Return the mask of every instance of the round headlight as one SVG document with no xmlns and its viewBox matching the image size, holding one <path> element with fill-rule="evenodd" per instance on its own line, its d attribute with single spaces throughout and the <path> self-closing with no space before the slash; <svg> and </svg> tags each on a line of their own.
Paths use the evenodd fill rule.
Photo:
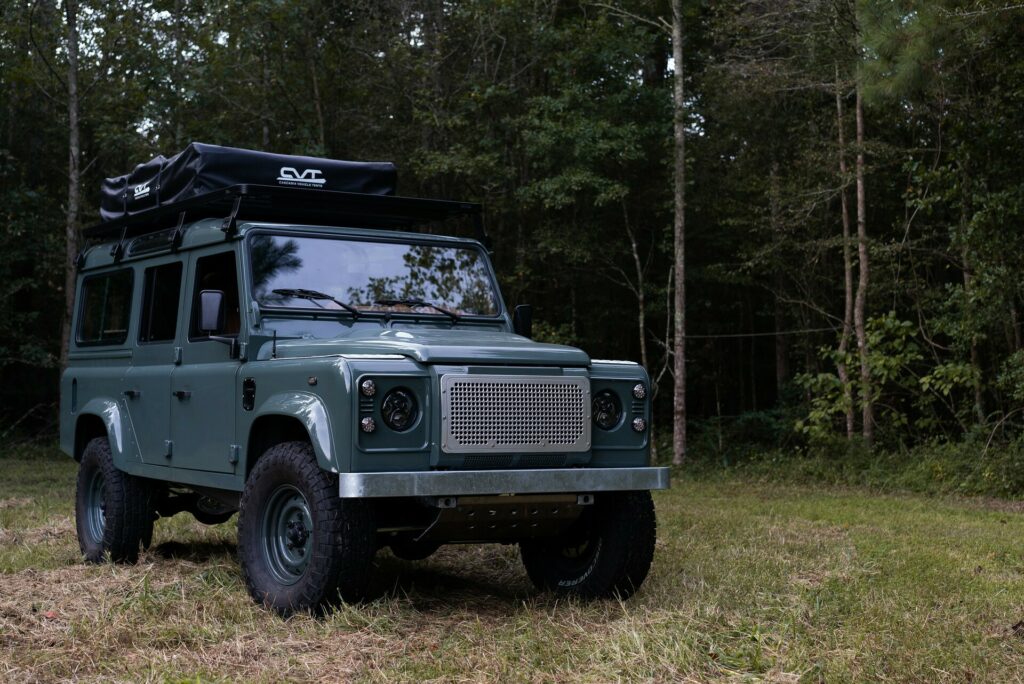
<svg viewBox="0 0 1024 684">
<path fill-rule="evenodd" d="M 385 423 L 390 429 L 400 432 L 407 430 L 415 423 L 417 416 L 417 404 L 414 396 L 411 391 L 403 388 L 397 388 L 387 393 L 381 405 L 381 414 Z"/>
<path fill-rule="evenodd" d="M 611 430 L 617 426 L 622 415 L 621 403 L 617 395 L 610 390 L 603 390 L 595 394 L 592 403 L 592 415 L 594 423 L 599 427 L 605 430 Z"/>
</svg>

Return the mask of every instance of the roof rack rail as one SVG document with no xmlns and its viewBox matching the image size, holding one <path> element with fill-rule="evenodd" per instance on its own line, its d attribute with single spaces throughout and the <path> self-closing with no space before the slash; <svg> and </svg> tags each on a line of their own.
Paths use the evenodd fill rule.
<svg viewBox="0 0 1024 684">
<path fill-rule="evenodd" d="M 425 223 L 463 216 L 472 216 L 478 238 L 489 248 L 487 236 L 483 228 L 481 205 L 475 203 L 322 190 L 247 184 L 239 184 L 212 191 L 198 196 L 156 207 L 125 217 L 92 226 L 82 231 L 86 240 L 114 238 L 120 243 L 129 238 L 172 228 L 177 224 L 179 232 L 186 213 L 189 221 L 212 217 L 224 217 L 223 229 L 227 237 L 231 237 L 239 220 L 255 220 L 289 222 L 309 222 L 314 224 L 393 229 L 412 228 Z"/>
</svg>

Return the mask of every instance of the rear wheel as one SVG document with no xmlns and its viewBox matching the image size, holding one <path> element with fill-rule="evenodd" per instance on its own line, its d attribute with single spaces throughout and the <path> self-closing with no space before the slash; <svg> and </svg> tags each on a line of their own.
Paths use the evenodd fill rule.
<svg viewBox="0 0 1024 684">
<path fill-rule="evenodd" d="M 119 470 L 114 465 L 108 440 L 104 438 L 95 438 L 88 443 L 83 452 L 78 475 L 76 493 L 76 527 L 82 554 L 90 562 L 102 562 L 108 557 L 115 562 L 136 562 L 140 547 L 152 538 L 153 516 L 148 483 L 143 479 L 134 477 Z"/>
<path fill-rule="evenodd" d="M 249 591 L 253 599 L 283 615 L 304 611 L 317 611 L 338 601 L 358 601 L 365 597 L 376 547 L 372 508 L 364 501 L 338 498 L 337 477 L 321 470 L 309 443 L 289 442 L 273 446 L 259 459 L 248 479 L 242 496 L 238 524 L 239 558 Z"/>
<path fill-rule="evenodd" d="M 554 538 L 520 542 L 521 554 L 528 576 L 539 589 L 590 599 L 613 597 L 628 598 L 637 590 L 647 576 L 653 557 L 656 534 L 656 521 L 653 503 L 649 491 L 599 494 L 595 501 L 567 531 Z"/>
</svg>

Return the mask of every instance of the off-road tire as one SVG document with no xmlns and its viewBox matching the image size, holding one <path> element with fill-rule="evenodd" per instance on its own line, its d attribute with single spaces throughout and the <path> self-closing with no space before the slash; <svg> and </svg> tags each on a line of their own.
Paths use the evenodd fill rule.
<svg viewBox="0 0 1024 684">
<path fill-rule="evenodd" d="M 238 548 L 239 560 L 248 590 L 255 601 L 284 616 L 299 612 L 319 612 L 339 601 L 356 602 L 365 598 L 370 579 L 376 545 L 373 509 L 367 501 L 338 498 L 338 478 L 320 468 L 310 445 L 305 442 L 286 442 L 270 447 L 258 460 L 248 478 L 241 498 L 238 522 Z M 295 493 L 293 499 L 303 498 L 310 526 L 302 545 L 304 564 L 288 582 L 281 580 L 281 568 L 275 558 L 274 535 L 265 532 L 269 525 L 279 530 L 279 522 L 274 521 L 276 499 L 282 490 Z"/>
<path fill-rule="evenodd" d="M 108 440 L 105 436 L 91 440 L 83 451 L 78 473 L 76 491 L 76 528 L 81 551 L 87 562 L 102 563 L 108 558 L 114 562 L 133 563 L 137 561 L 140 547 L 151 540 L 153 531 L 153 513 L 148 482 L 118 470 L 114 465 Z M 102 520 L 95 518 L 95 504 L 101 504 Z"/>
<path fill-rule="evenodd" d="M 555 538 L 520 542 L 521 556 L 529 578 L 538 589 L 589 599 L 612 598 L 628 598 L 640 587 L 647 575 L 653 560 L 656 535 L 655 509 L 649 491 L 636 492 L 617 492 L 598 494 L 592 507 L 588 507 L 570 529 Z"/>
</svg>

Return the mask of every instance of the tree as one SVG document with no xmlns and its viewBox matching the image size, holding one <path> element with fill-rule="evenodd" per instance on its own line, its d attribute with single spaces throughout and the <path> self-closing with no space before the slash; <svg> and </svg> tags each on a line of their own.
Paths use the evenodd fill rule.
<svg viewBox="0 0 1024 684">
<path fill-rule="evenodd" d="M 673 256 L 675 289 L 673 305 L 674 326 L 673 347 L 674 370 L 673 419 L 673 464 L 680 465 L 684 462 L 687 446 L 686 431 L 687 427 L 686 386 L 686 330 L 685 225 L 686 191 L 685 173 L 686 159 L 685 143 L 686 137 L 686 110 L 683 43 L 684 37 L 684 20 L 682 0 L 672 0 L 672 42 L 674 67 L 673 84 L 674 182 L 673 190 L 674 206 Z"/>
</svg>

